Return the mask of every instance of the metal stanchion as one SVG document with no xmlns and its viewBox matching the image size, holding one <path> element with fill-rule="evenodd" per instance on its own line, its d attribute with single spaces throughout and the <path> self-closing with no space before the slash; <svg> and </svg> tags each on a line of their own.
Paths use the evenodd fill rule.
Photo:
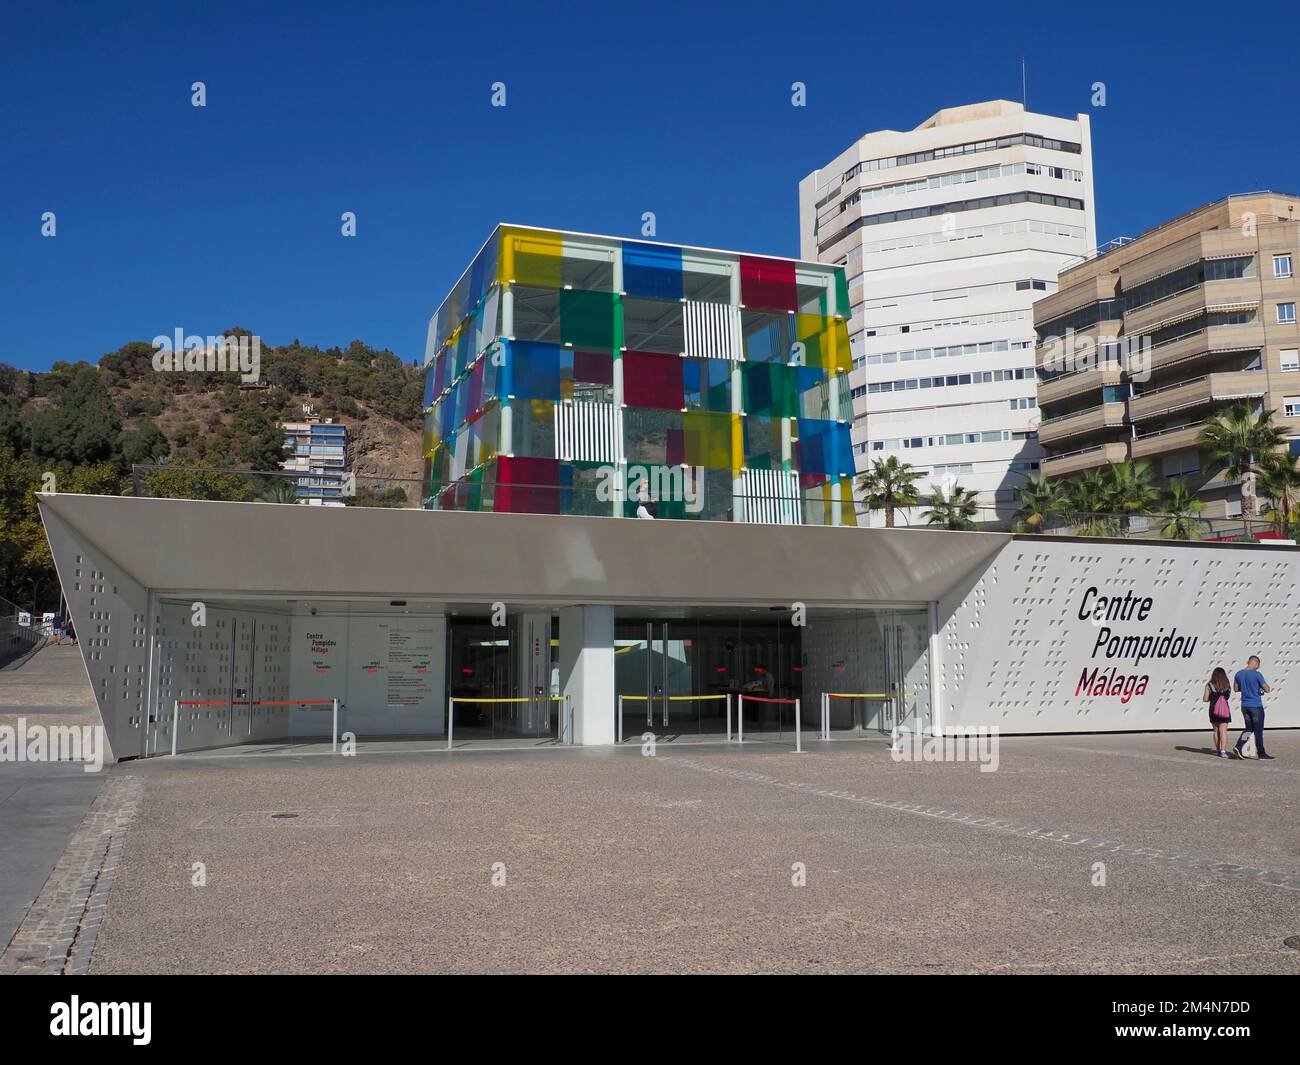
<svg viewBox="0 0 1300 1065">
<path fill-rule="evenodd" d="M 796 742 L 796 753 L 802 753 L 801 740 L 800 699 L 796 698 L 794 702 L 794 726 Z"/>
<path fill-rule="evenodd" d="M 171 756 L 177 755 L 178 743 L 179 711 L 180 704 L 180 700 L 175 700 L 172 726 L 171 749 Z"/>
<path fill-rule="evenodd" d="M 618 700 L 617 737 L 617 743 L 622 744 L 624 735 L 624 696 L 619 693 Z"/>
<path fill-rule="evenodd" d="M 732 693 L 728 692 L 726 695 L 726 738 L 729 743 L 732 738 Z"/>
<path fill-rule="evenodd" d="M 451 751 L 453 740 L 454 714 L 455 698 L 449 698 L 448 703 L 447 743 L 447 749 Z"/>
<path fill-rule="evenodd" d="M 337 753 L 338 749 L 338 726 L 339 700 L 335 697 L 332 702 L 332 753 Z"/>
</svg>

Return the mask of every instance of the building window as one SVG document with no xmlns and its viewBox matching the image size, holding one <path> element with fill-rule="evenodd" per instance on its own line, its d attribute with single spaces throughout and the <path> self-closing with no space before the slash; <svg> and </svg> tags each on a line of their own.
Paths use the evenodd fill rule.
<svg viewBox="0 0 1300 1065">
<path fill-rule="evenodd" d="M 1289 278 L 1293 276 L 1293 268 L 1292 255 L 1288 254 L 1273 255 L 1274 278 Z"/>
<path fill-rule="evenodd" d="M 1279 351 L 1280 365 L 1281 372 L 1296 372 L 1300 371 L 1300 349 L 1292 348 L 1290 349 L 1283 349 Z"/>
<path fill-rule="evenodd" d="M 1164 457 L 1162 461 L 1162 472 L 1164 477 L 1169 478 L 1188 476 L 1198 474 L 1201 469 L 1199 451 L 1192 449 Z"/>
<path fill-rule="evenodd" d="M 1279 324 L 1294 324 L 1296 321 L 1296 304 L 1293 302 L 1277 303 L 1277 320 Z"/>
<path fill-rule="evenodd" d="M 1283 403 L 1284 416 L 1288 417 L 1300 417 L 1300 396 L 1285 396 Z"/>
</svg>

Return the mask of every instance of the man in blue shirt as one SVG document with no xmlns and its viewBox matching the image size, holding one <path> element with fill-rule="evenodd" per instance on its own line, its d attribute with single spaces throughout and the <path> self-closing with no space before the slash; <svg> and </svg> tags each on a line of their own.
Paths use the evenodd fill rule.
<svg viewBox="0 0 1300 1065">
<path fill-rule="evenodd" d="M 1244 722 L 1244 728 L 1232 752 L 1236 758 L 1244 757 L 1242 749 L 1247 736 L 1253 732 L 1257 757 L 1261 759 L 1273 759 L 1265 750 L 1263 737 L 1265 716 L 1261 695 L 1272 691 L 1259 669 L 1261 663 L 1258 656 L 1250 656 L 1245 667 L 1234 675 L 1234 689 L 1241 694 L 1241 705 Z"/>
</svg>

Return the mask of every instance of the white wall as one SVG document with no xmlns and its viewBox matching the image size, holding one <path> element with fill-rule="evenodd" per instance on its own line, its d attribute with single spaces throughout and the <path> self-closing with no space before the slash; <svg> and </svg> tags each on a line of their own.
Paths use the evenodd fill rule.
<svg viewBox="0 0 1300 1065">
<path fill-rule="evenodd" d="M 201 625 L 196 625 L 192 602 L 154 602 L 155 721 L 148 734 L 145 754 L 170 752 L 173 714 L 176 700 L 221 703 L 217 706 L 181 706 L 177 747 L 180 751 L 285 738 L 288 734 L 289 708 L 274 706 L 230 705 L 282 701 L 289 698 L 289 637 L 291 617 L 285 609 L 230 607 L 205 602 Z"/>
<path fill-rule="evenodd" d="M 1291 550 L 1181 546 L 1150 541 L 1096 543 L 1013 540 L 984 571 L 939 603 L 942 722 L 943 726 L 997 726 L 1009 734 L 1142 730 L 1208 729 L 1207 709 L 1200 699 L 1203 686 L 1216 665 L 1235 673 L 1250 653 L 1261 655 L 1263 673 L 1276 692 L 1265 699 L 1268 726 L 1300 726 L 1300 553 Z M 1150 657 L 1138 664 L 1107 657 L 1105 648 L 1094 651 L 1103 627 L 1119 638 L 1176 635 L 1196 639 L 1191 657 Z M 1147 620 L 1095 622 L 1079 618 L 1083 595 L 1094 586 L 1103 594 L 1152 598 Z M 1082 675 L 1097 666 L 1099 676 L 1115 665 L 1120 675 L 1147 679 L 1143 695 L 1076 695 Z M 1240 727 L 1239 701 L 1234 697 L 1234 725 Z"/>
</svg>

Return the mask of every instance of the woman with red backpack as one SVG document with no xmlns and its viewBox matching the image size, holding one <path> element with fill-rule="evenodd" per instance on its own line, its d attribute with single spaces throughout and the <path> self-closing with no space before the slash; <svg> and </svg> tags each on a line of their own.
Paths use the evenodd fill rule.
<svg viewBox="0 0 1300 1065">
<path fill-rule="evenodd" d="M 1209 718 L 1215 741 L 1216 753 L 1221 757 L 1226 758 L 1230 757 L 1228 750 L 1228 730 L 1231 716 L 1229 699 L 1231 691 L 1231 685 L 1226 672 L 1221 666 L 1214 669 L 1209 681 L 1205 686 L 1202 701 L 1209 704 Z"/>
</svg>

